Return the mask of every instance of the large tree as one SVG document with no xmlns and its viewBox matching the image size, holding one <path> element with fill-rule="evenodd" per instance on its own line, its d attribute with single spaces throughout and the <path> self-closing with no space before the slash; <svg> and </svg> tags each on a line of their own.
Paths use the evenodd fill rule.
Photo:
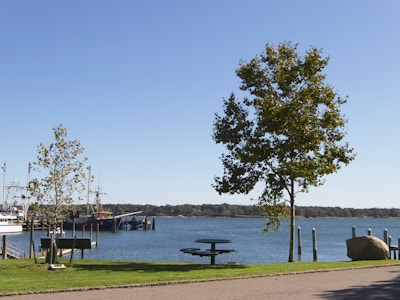
<svg viewBox="0 0 400 300">
<path fill-rule="evenodd" d="M 264 211 L 267 218 L 265 230 L 270 228 L 279 229 L 282 219 L 289 217 L 290 237 L 289 262 L 294 261 L 295 219 L 295 195 L 299 192 L 308 192 L 309 187 L 322 185 L 324 176 L 338 171 L 342 165 L 348 165 L 354 158 L 353 149 L 344 141 L 346 121 L 339 108 L 347 101 L 347 97 L 340 97 L 331 85 L 327 84 L 324 69 L 328 64 L 329 58 L 322 56 L 322 50 L 312 47 L 301 57 L 298 52 L 298 44 L 285 42 L 276 46 L 267 44 L 264 53 L 256 56 L 249 62 L 242 61 L 236 73 L 241 80 L 240 88 L 244 93 L 244 99 L 240 100 L 232 93 L 228 99 L 224 99 L 224 111 L 222 116 L 215 114 L 213 137 L 216 143 L 222 143 L 227 151 L 221 156 L 224 172 L 223 177 L 215 177 L 214 187 L 219 193 L 240 194 L 247 194 L 257 186 L 257 190 L 261 186 L 262 192 L 256 202 Z"/>
<path fill-rule="evenodd" d="M 61 124 L 53 129 L 55 141 L 47 146 L 41 142 L 37 148 L 37 161 L 33 163 L 33 170 L 38 172 L 42 176 L 39 178 L 35 178 L 30 181 L 29 188 L 33 196 L 37 199 L 41 212 L 45 214 L 50 223 L 55 224 L 62 218 L 75 202 L 75 200 L 79 200 L 86 187 L 85 180 L 84 166 L 87 159 L 86 157 L 82 157 L 84 149 L 78 140 L 67 140 L 68 133 L 67 129 Z"/>
</svg>

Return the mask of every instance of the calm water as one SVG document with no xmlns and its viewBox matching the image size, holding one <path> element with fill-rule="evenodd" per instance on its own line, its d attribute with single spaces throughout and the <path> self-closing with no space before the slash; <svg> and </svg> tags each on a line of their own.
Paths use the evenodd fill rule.
<svg viewBox="0 0 400 300">
<path fill-rule="evenodd" d="M 270 232 L 262 234 L 265 219 L 227 218 L 156 218 L 156 231 L 120 231 L 116 233 L 100 232 L 99 239 L 99 245 L 90 250 L 85 250 L 85 259 L 103 259 L 112 260 L 145 261 L 197 262 L 208 263 L 209 257 L 199 257 L 181 253 L 179 249 L 189 247 L 196 247 L 204 249 L 209 245 L 195 243 L 195 239 L 206 238 L 222 238 L 232 240 L 232 244 L 224 244 L 223 248 L 232 248 L 239 251 L 234 253 L 218 255 L 216 259 L 216 263 L 226 263 L 230 261 L 247 264 L 253 263 L 257 264 L 281 262 L 286 262 L 288 258 L 289 246 L 289 228 L 285 221 L 280 232 Z M 372 229 L 372 234 L 383 239 L 383 232 L 386 227 L 393 239 L 393 243 L 397 245 L 397 240 L 400 235 L 400 219 L 301 219 L 296 221 L 296 228 L 300 225 L 302 232 L 302 255 L 300 260 L 297 256 L 297 232 L 296 230 L 295 260 L 312 261 L 312 229 L 315 228 L 317 232 L 318 261 L 348 261 L 345 239 L 351 238 L 352 227 L 356 226 L 358 236 L 367 234 L 368 228 Z M 29 233 L 25 232 L 18 235 L 10 236 L 9 240 L 25 249 L 29 254 Z M 35 245 L 37 250 L 41 238 L 45 236 L 46 231 L 35 231 Z M 80 254 L 76 253 L 73 259 L 80 259 Z M 71 236 L 71 232 L 67 231 L 65 236 Z M 87 231 L 86 236 L 90 236 Z"/>
</svg>

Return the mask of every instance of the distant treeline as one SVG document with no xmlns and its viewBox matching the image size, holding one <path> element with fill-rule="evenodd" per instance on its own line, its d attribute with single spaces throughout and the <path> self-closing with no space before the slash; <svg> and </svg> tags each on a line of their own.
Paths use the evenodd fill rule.
<svg viewBox="0 0 400 300">
<path fill-rule="evenodd" d="M 254 205 L 234 205 L 226 204 L 211 204 L 193 205 L 189 204 L 179 205 L 167 205 L 163 206 L 147 205 L 117 204 L 103 204 L 103 208 L 111 211 L 114 215 L 118 215 L 136 211 L 142 211 L 141 215 L 150 216 L 167 216 L 204 217 L 261 217 L 262 215 L 260 208 Z M 350 208 L 330 207 L 308 206 L 300 206 L 296 208 L 296 216 L 307 218 L 363 218 L 367 217 L 374 218 L 400 217 L 400 209 L 394 208 L 387 209 L 385 208 L 372 208 L 360 209 Z M 81 206 L 79 210 L 84 211 L 86 206 Z"/>
</svg>

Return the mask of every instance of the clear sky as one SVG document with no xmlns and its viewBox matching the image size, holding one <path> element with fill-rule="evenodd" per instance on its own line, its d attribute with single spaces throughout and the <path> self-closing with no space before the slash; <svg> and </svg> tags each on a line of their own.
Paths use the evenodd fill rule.
<svg viewBox="0 0 400 300">
<path fill-rule="evenodd" d="M 299 43 L 300 52 L 313 46 L 323 49 L 323 54 L 331 58 L 326 70 L 328 83 L 334 86 L 340 95 L 350 97 L 342 110 L 348 120 L 346 139 L 358 154 L 356 160 L 333 175 L 327 176 L 325 185 L 297 197 L 297 204 L 364 208 L 375 207 L 400 207 L 399 184 L 400 74 L 400 0 L 375 1 L 361 0 L 344 1 L 226 0 L 178 1 L 84 0 L 59 1 L 47 0 L 0 0 L 0 163 L 7 162 L 7 181 L 26 181 L 28 163 L 36 160 L 38 143 L 53 141 L 52 128 L 61 123 L 69 130 L 69 139 L 78 139 L 84 147 L 97 185 L 107 194 L 103 202 L 159 205 L 225 203 L 251 205 L 260 191 L 244 196 L 218 195 L 211 186 L 214 176 L 222 174 L 221 155 L 223 148 L 212 140 L 214 113 L 222 111 L 222 99 L 239 90 L 239 81 L 235 73 L 241 59 L 248 60 L 263 52 L 266 43 L 277 44 L 284 41 Z"/>
</svg>

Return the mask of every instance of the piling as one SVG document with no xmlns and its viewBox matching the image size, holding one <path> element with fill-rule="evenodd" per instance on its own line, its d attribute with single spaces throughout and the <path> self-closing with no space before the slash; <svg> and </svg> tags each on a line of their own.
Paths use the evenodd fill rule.
<svg viewBox="0 0 400 300">
<path fill-rule="evenodd" d="M 314 228 L 312 229 L 312 233 L 313 249 L 313 261 L 317 261 L 317 248 L 316 233 L 316 229 Z"/>
<path fill-rule="evenodd" d="M 388 245 L 389 244 L 388 235 L 388 229 L 386 228 L 385 227 L 383 235 L 384 239 L 384 242 Z"/>
<path fill-rule="evenodd" d="M 3 235 L 3 246 L 2 253 L 3 259 L 7 259 L 8 254 L 7 253 L 7 249 L 8 235 Z"/>
<path fill-rule="evenodd" d="M 390 236 L 388 237 L 389 245 L 388 243 L 389 249 L 389 254 L 391 259 L 391 252 L 393 249 L 393 259 L 395 260 L 397 259 L 396 254 L 397 247 L 396 246 L 392 246 L 392 237 Z"/>
<path fill-rule="evenodd" d="M 397 247 L 398 253 L 398 258 L 400 261 L 400 237 L 398 237 L 398 249 Z"/>
<path fill-rule="evenodd" d="M 153 217 L 152 228 L 152 230 L 155 230 L 156 226 L 155 228 L 155 217 Z"/>
<path fill-rule="evenodd" d="M 353 225 L 352 230 L 352 238 L 355 238 L 356 236 L 356 226 Z"/>
<path fill-rule="evenodd" d="M 298 255 L 301 256 L 302 252 L 302 248 L 301 233 L 301 227 L 299 226 L 297 231 L 298 235 Z"/>
<path fill-rule="evenodd" d="M 96 233 L 96 247 L 98 245 L 99 233 L 99 224 L 97 224 Z"/>
<path fill-rule="evenodd" d="M 116 226 L 116 222 L 115 217 L 113 217 L 112 224 L 112 231 L 114 234 L 117 230 Z"/>
<path fill-rule="evenodd" d="M 367 233 L 369 237 L 370 235 L 371 237 L 372 233 L 371 227 L 370 229 L 369 227 Z"/>
<path fill-rule="evenodd" d="M 33 218 L 31 218 L 30 227 L 30 247 L 29 258 L 33 258 L 32 257 L 34 253 L 34 245 L 33 241 L 34 241 L 33 237 L 34 231 L 34 222 Z"/>
<path fill-rule="evenodd" d="M 72 231 L 72 237 L 75 237 L 75 231 L 76 223 L 75 218 L 73 218 Z"/>
</svg>

